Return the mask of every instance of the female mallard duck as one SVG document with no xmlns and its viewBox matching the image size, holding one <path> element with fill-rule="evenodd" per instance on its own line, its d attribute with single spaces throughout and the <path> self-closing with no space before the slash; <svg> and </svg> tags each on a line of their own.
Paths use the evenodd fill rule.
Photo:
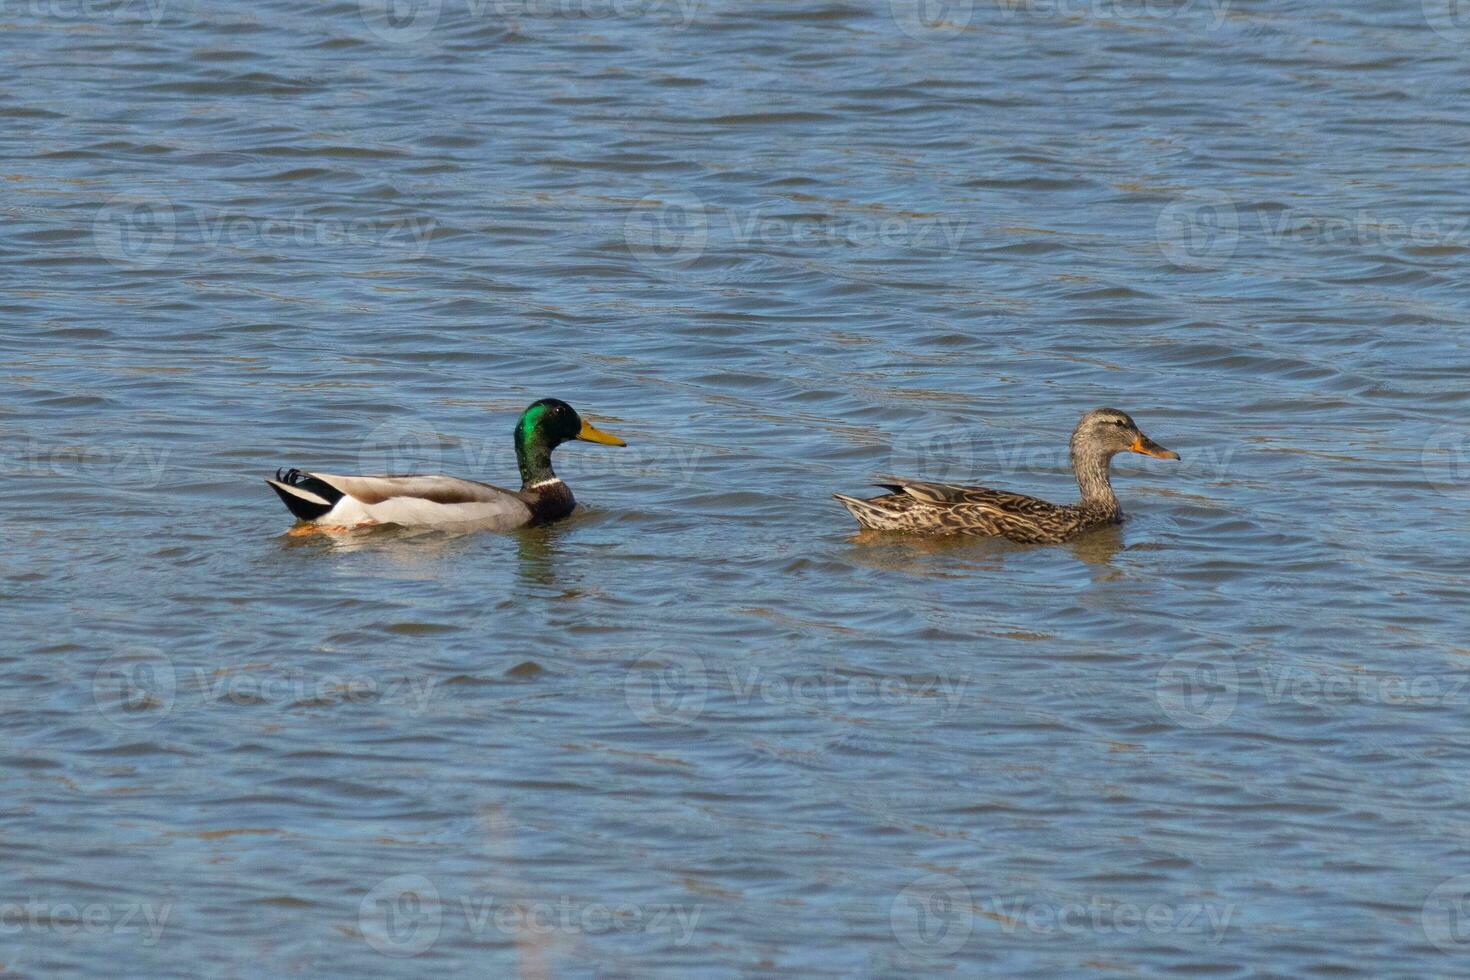
<svg viewBox="0 0 1470 980">
<path fill-rule="evenodd" d="M 1179 459 L 1178 454 L 1160 446 L 1143 434 L 1128 415 L 1115 409 L 1099 408 L 1083 414 L 1070 439 L 1070 459 L 1082 496 L 1076 504 L 1058 505 L 1027 496 L 983 487 L 898 480 L 878 484 L 893 492 L 865 500 L 834 493 L 864 528 L 929 535 L 1003 536 L 1020 543 L 1059 543 L 1096 526 L 1120 523 L 1123 515 L 1110 484 L 1111 458 L 1123 450 L 1163 459 Z"/>
<path fill-rule="evenodd" d="M 296 517 L 320 530 L 353 528 L 382 524 L 417 526 L 470 523 L 491 529 L 506 529 L 555 521 L 572 513 L 576 503 L 570 490 L 553 472 L 550 459 L 553 448 L 572 439 L 625 447 L 626 442 L 583 421 L 570 405 L 555 399 L 543 399 L 527 407 L 514 429 L 514 443 L 523 484 L 516 492 L 478 482 L 445 476 L 342 476 L 291 469 L 277 472 L 276 478 L 266 480 Z"/>
</svg>

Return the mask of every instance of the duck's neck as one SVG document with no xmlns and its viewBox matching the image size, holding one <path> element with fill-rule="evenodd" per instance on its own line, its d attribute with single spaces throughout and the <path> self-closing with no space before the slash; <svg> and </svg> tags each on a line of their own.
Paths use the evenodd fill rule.
<svg viewBox="0 0 1470 980">
<path fill-rule="evenodd" d="M 515 432 L 515 445 L 519 469 L 522 479 L 522 489 L 527 490 L 542 484 L 554 482 L 558 479 L 552 468 L 551 459 L 552 446 L 533 429 L 523 426 L 518 426 Z"/>
<path fill-rule="evenodd" d="M 1079 488 L 1082 506 L 1104 510 L 1108 513 L 1117 513 L 1119 506 L 1110 483 L 1110 469 L 1111 455 L 1093 448 L 1077 446 L 1074 442 L 1070 451 L 1071 462 Z"/>
</svg>

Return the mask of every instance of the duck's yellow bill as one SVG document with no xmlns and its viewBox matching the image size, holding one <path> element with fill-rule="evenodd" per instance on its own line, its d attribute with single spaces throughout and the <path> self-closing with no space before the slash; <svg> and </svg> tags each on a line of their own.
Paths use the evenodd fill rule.
<svg viewBox="0 0 1470 980">
<path fill-rule="evenodd" d="M 1145 436 L 1138 436 L 1129 448 L 1132 452 L 1157 458 L 1177 460 L 1181 458 L 1178 453 L 1164 448 Z"/>
<path fill-rule="evenodd" d="M 580 440 L 601 444 L 617 446 L 626 446 L 625 441 L 620 438 L 596 428 L 584 420 L 576 437 Z"/>
</svg>

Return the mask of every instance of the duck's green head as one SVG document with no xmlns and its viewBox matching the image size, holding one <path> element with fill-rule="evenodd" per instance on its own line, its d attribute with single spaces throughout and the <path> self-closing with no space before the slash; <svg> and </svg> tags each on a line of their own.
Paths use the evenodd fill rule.
<svg viewBox="0 0 1470 980">
<path fill-rule="evenodd" d="M 585 422 L 569 404 L 557 399 L 541 399 L 527 407 L 516 424 L 514 435 L 516 451 L 524 484 L 529 484 L 554 477 L 550 465 L 550 451 L 565 441 L 578 440 L 608 445 L 626 446 L 624 441 Z"/>
<path fill-rule="evenodd" d="M 565 441 L 580 440 L 609 445 L 622 446 L 627 445 L 622 439 L 600 430 L 583 420 L 569 404 L 557 399 L 542 399 L 527 407 L 518 421 L 516 429 L 516 440 L 518 445 L 544 445 L 551 449 Z"/>
</svg>

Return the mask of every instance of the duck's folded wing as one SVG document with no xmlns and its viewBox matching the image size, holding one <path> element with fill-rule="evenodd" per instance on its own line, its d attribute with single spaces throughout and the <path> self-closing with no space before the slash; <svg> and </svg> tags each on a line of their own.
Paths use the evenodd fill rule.
<svg viewBox="0 0 1470 980">
<path fill-rule="evenodd" d="M 923 502 L 939 506 L 972 505 L 999 512 L 1022 514 L 1040 514 L 1054 511 L 1056 506 L 1040 499 L 1024 495 L 981 486 L 961 485 L 909 480 L 884 476 L 879 478 L 879 485 L 890 487 L 896 492 L 902 492 Z"/>
<path fill-rule="evenodd" d="M 456 504 L 478 502 L 493 502 L 508 499 L 519 501 L 519 497 L 511 491 L 478 482 L 440 475 L 390 476 L 348 476 L 311 472 L 308 476 L 322 481 L 365 504 L 373 504 L 397 497 L 411 497 L 443 504 Z"/>
<path fill-rule="evenodd" d="M 526 502 L 515 492 L 479 482 L 441 475 L 411 476 L 349 476 L 312 472 L 309 476 L 327 483 L 362 506 L 371 518 L 384 523 L 438 523 L 456 521 L 489 521 L 499 523 L 522 523 L 530 519 L 531 511 Z"/>
</svg>

